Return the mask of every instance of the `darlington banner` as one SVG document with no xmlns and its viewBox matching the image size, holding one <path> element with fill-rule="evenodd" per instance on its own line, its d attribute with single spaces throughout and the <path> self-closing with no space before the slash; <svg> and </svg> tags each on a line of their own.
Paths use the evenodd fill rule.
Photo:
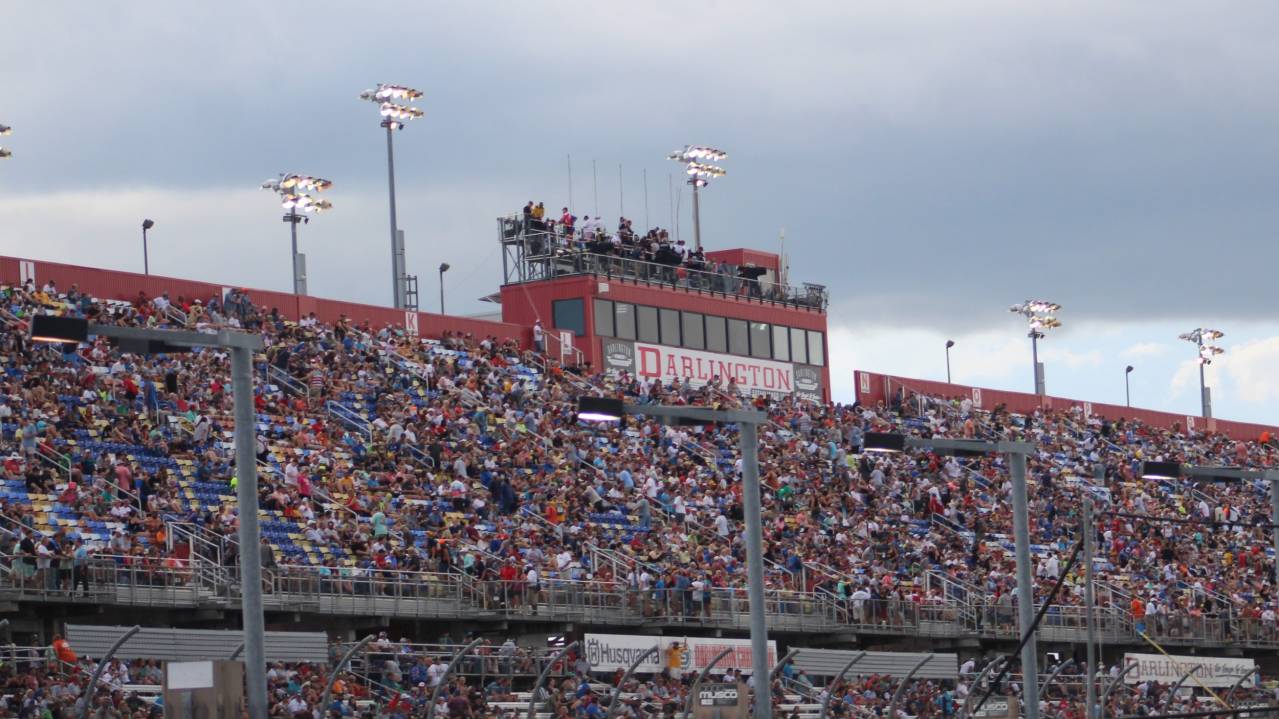
<svg viewBox="0 0 1279 719">
<path fill-rule="evenodd" d="M 765 392 L 791 394 L 795 389 L 794 374 L 791 364 L 775 361 L 636 342 L 633 346 L 634 373 L 644 379 L 660 378 L 664 383 L 676 378 L 689 381 L 695 386 L 703 386 L 719 376 L 722 384 L 727 384 L 729 377 L 734 378 L 741 389 L 753 393 Z"/>
<path fill-rule="evenodd" d="M 1194 674 L 1207 687 L 1231 687 L 1243 674 L 1255 674 L 1256 664 L 1253 659 L 1183 655 L 1166 656 L 1153 654 L 1125 653 L 1125 666 L 1136 662 L 1139 666 L 1124 676 L 1126 683 L 1135 684 L 1147 681 L 1155 681 L 1165 684 L 1175 683 L 1182 674 L 1193 667 L 1198 666 Z M 1242 683 L 1242 687 L 1251 688 L 1255 681 L 1250 678 Z"/>
<path fill-rule="evenodd" d="M 751 670 L 752 660 L 749 639 L 702 638 L 696 637 L 664 636 L 660 637 L 648 636 L 588 633 L 585 638 L 585 657 L 595 671 L 613 671 L 627 668 L 643 653 L 654 646 L 660 648 L 657 653 L 640 664 L 636 671 L 640 673 L 659 673 L 666 665 L 666 649 L 676 641 L 685 646 L 682 671 L 700 671 L 725 649 L 733 650 L 716 665 L 714 672 L 730 668 Z M 768 643 L 769 666 L 775 664 L 777 648 L 775 640 Z"/>
</svg>

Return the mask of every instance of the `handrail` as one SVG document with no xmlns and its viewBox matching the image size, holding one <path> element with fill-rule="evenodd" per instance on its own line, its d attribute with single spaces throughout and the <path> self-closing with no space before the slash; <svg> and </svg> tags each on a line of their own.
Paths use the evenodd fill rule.
<svg viewBox="0 0 1279 719">
<path fill-rule="evenodd" d="M 275 383 L 283 386 L 297 395 L 310 398 L 310 389 L 308 385 L 289 374 L 287 371 L 272 364 L 268 363 L 266 372 L 267 378 Z"/>
<path fill-rule="evenodd" d="M 668 285 L 762 301 L 770 301 L 825 310 L 829 297 L 825 286 L 807 283 L 801 288 L 760 279 L 746 279 L 737 274 L 741 267 L 728 266 L 728 273 L 691 268 L 678 260 L 672 264 L 665 264 L 611 254 L 613 248 L 606 242 L 582 243 L 586 250 L 561 245 L 555 240 L 565 240 L 557 233 L 539 231 L 526 227 L 513 215 L 511 219 L 520 234 L 514 239 L 501 239 L 502 244 L 529 247 L 530 239 L 547 238 L 543 253 L 522 253 L 521 261 L 526 265 L 545 268 L 544 274 L 591 274 L 630 279 L 638 282 Z M 581 234 L 570 239 L 574 245 L 580 242 Z M 715 263 L 707 261 L 707 267 L 714 267 Z M 610 254 L 593 251 L 606 249 Z"/>
</svg>

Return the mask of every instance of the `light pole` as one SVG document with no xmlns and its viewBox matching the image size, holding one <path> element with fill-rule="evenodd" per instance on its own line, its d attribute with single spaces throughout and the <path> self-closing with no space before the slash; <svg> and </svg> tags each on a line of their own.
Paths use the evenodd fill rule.
<svg viewBox="0 0 1279 719">
<path fill-rule="evenodd" d="M 955 345 L 955 341 L 947 339 L 945 346 L 946 365 L 947 377 L 947 383 L 951 384 L 950 349 Z"/>
<path fill-rule="evenodd" d="M 627 405 L 617 399 L 583 396 L 578 398 L 578 419 L 587 421 L 614 422 L 629 414 L 690 421 L 705 424 L 737 424 L 739 429 L 739 445 L 742 461 L 742 489 L 748 576 L 747 580 L 752 674 L 755 686 L 754 719 L 771 719 L 767 626 L 765 621 L 761 505 L 759 472 L 757 426 L 768 419 L 764 413 L 752 410 L 713 410 L 701 407 L 651 405 Z"/>
<path fill-rule="evenodd" d="M 676 151 L 668 155 L 668 159 L 684 164 L 686 173 L 689 177 L 688 183 L 692 186 L 694 239 L 693 251 L 701 250 L 700 224 L 699 189 L 707 185 L 710 179 L 724 176 L 726 172 L 723 168 L 708 163 L 725 160 L 727 155 L 724 151 L 704 146 L 690 146 L 686 145 L 682 151 Z"/>
<path fill-rule="evenodd" d="M 444 273 L 450 269 L 450 265 L 446 262 L 439 265 L 439 281 L 440 303 L 440 314 L 443 315 L 445 311 L 444 294 Z"/>
<path fill-rule="evenodd" d="M 392 259 L 392 280 L 393 304 L 396 309 L 405 309 L 407 304 L 405 250 L 397 223 L 395 181 L 393 153 L 393 131 L 403 129 L 405 122 L 424 116 L 423 110 L 403 103 L 411 102 L 424 96 L 421 91 L 403 86 L 388 84 L 379 84 L 376 88 L 363 91 L 359 98 L 378 104 L 382 119 L 380 126 L 386 129 L 386 137 Z"/>
<path fill-rule="evenodd" d="M 250 719 L 267 719 L 267 690 L 265 665 L 261 567 L 260 563 L 255 424 L 252 365 L 253 353 L 264 348 L 262 336 L 239 331 L 221 330 L 213 334 L 181 330 L 164 330 L 96 324 L 82 318 L 36 315 L 31 318 L 30 337 L 32 341 L 67 344 L 87 342 L 90 335 L 109 338 L 124 353 L 141 354 L 185 352 L 196 347 L 209 347 L 230 350 L 234 412 L 235 470 L 239 511 L 238 539 L 240 548 L 242 610 L 249 714 Z"/>
<path fill-rule="evenodd" d="M 307 191 L 319 192 L 329 189 L 333 183 L 321 178 L 290 173 L 281 173 L 279 177 L 266 180 L 261 185 L 261 189 L 272 190 L 282 197 L 282 207 L 288 211 L 283 217 L 283 221 L 291 225 L 291 235 L 293 291 L 295 295 L 307 295 L 306 283 L 305 256 L 298 253 L 297 226 L 299 222 L 308 223 L 310 214 L 332 209 L 331 201 L 318 199 L 310 195 Z"/>
<path fill-rule="evenodd" d="M 155 224 L 153 220 L 149 219 L 144 219 L 142 223 L 142 235 L 144 250 L 144 274 L 149 275 L 149 264 L 148 241 L 147 233 Z"/>
<path fill-rule="evenodd" d="M 6 136 L 12 134 L 12 127 L 0 124 L 0 136 Z M 0 159 L 11 157 L 13 153 L 8 149 L 0 146 Z"/>
<path fill-rule="evenodd" d="M 1033 443 L 1007 441 L 991 442 L 976 440 L 908 437 L 893 433 L 866 432 L 863 439 L 864 452 L 903 452 L 907 447 L 938 452 L 954 452 L 996 454 L 1004 454 L 1009 462 L 1013 511 L 1017 601 L 1019 632 L 1023 633 L 1021 656 L 1023 676 L 1023 697 L 1038 697 L 1037 643 L 1032 629 L 1035 615 L 1026 484 L 1026 471 L 1027 457 L 1037 449 Z M 1039 706 L 1032 698 L 1025 702 L 1024 715 L 1026 719 L 1039 719 Z"/>
<path fill-rule="evenodd" d="M 1046 394 L 1043 368 L 1038 359 L 1037 350 L 1037 341 L 1045 336 L 1044 330 L 1060 327 L 1062 323 L 1053 314 L 1061 310 L 1061 305 L 1051 302 L 1040 300 L 1028 300 L 1020 304 L 1011 306 L 1009 311 L 1023 316 L 1027 319 L 1029 326 L 1028 337 L 1032 339 L 1032 357 L 1033 361 L 1035 394 L 1042 397 Z"/>
<path fill-rule="evenodd" d="M 1211 364 L 1213 357 L 1224 353 L 1224 349 L 1212 343 L 1217 340 L 1224 337 L 1224 333 L 1218 330 L 1205 328 L 1198 328 L 1190 332 L 1179 335 L 1179 339 L 1195 343 L 1197 347 L 1201 396 L 1201 416 L 1207 419 L 1212 417 L 1210 391 L 1205 382 L 1205 366 Z"/>
<path fill-rule="evenodd" d="M 1131 408 L 1130 391 L 1129 377 L 1135 368 L 1131 365 L 1127 365 L 1125 371 L 1125 386 L 1126 406 Z"/>
</svg>

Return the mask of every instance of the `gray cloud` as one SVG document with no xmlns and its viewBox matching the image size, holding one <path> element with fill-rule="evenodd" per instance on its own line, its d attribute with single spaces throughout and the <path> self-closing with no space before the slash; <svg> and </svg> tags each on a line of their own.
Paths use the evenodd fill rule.
<svg viewBox="0 0 1279 719">
<path fill-rule="evenodd" d="M 617 215 L 617 164 L 623 165 L 627 215 L 642 218 L 641 170 L 648 169 L 652 223 L 668 224 L 666 152 L 687 141 L 728 148 L 728 175 L 704 194 L 704 234 L 712 245 L 773 247 L 785 226 L 794 279 L 831 284 L 840 321 L 850 324 L 986 325 L 1010 303 L 1036 294 L 1058 300 L 1073 317 L 1160 318 L 1203 314 L 1267 315 L 1269 273 L 1277 260 L 1279 140 L 1273 130 L 1279 110 L 1279 7 L 1244 3 L 1075 3 L 1052 6 L 996 2 L 908 7 L 887 3 L 653 3 L 627 7 L 582 3 L 315 3 L 302 7 L 245 1 L 209 5 L 28 3 L 11 9 L 0 32 L 0 120 L 15 127 L 15 157 L 0 166 L 0 189 L 7 198 L 136 190 L 167 202 L 160 225 L 201 261 L 172 271 L 215 276 L 257 275 L 217 252 L 209 222 L 249 246 L 278 247 L 284 233 L 266 196 L 230 193 L 284 169 L 334 178 L 335 213 L 310 227 L 313 288 L 365 301 L 380 298 L 385 250 L 383 142 L 372 107 L 355 99 L 359 90 L 380 80 L 424 88 L 427 117 L 396 137 L 402 211 L 414 267 L 426 280 L 439 257 L 461 254 L 477 266 L 492 252 L 494 216 L 536 198 L 556 207 L 566 202 L 565 154 L 574 155 L 574 207 L 594 215 L 590 160 L 599 160 L 599 213 Z M 0 202 L 0 249 L 15 255 L 64 246 L 67 218 L 47 222 Z M 133 253 L 131 223 L 103 248 Z M 125 207 L 98 213 L 71 203 L 64 211 L 115 220 Z M 184 193 L 192 201 L 236 202 L 234 207 L 182 207 Z M 473 281 L 487 290 L 500 279 L 495 267 Z M 114 227 L 80 231 L 115 237 Z M 264 268 L 262 280 L 288 275 Z"/>
</svg>

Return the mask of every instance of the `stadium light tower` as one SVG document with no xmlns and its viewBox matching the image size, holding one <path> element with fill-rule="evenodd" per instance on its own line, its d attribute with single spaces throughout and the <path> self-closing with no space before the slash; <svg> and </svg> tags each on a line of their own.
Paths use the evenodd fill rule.
<svg viewBox="0 0 1279 719">
<path fill-rule="evenodd" d="M 398 230 L 393 155 L 393 131 L 403 129 L 407 121 L 420 118 L 424 115 L 422 110 L 407 104 L 422 97 L 421 91 L 403 86 L 379 83 L 376 88 L 363 91 L 359 98 L 378 104 L 382 119 L 380 124 L 386 131 L 387 158 L 390 212 L 390 224 L 392 255 L 393 304 L 396 309 L 406 309 L 408 304 L 408 280 L 403 239 Z"/>
<path fill-rule="evenodd" d="M 1210 391 L 1205 382 L 1205 366 L 1211 364 L 1213 357 L 1224 353 L 1224 349 L 1212 343 L 1224 337 L 1224 333 L 1218 330 L 1205 328 L 1198 328 L 1190 332 L 1179 335 L 1179 339 L 1195 343 L 1198 349 L 1198 357 L 1202 416 L 1207 419 L 1212 417 Z"/>
<path fill-rule="evenodd" d="M 1032 354 L 1033 362 L 1035 395 L 1042 396 L 1046 395 L 1043 366 L 1038 360 L 1037 347 L 1038 339 L 1045 338 L 1045 330 L 1060 327 L 1062 323 L 1055 317 L 1055 313 L 1061 310 L 1061 305 L 1051 302 L 1040 300 L 1028 300 L 1020 304 L 1011 306 L 1009 311 L 1023 316 L 1028 320 L 1029 328 L 1028 337 L 1032 339 Z"/>
<path fill-rule="evenodd" d="M 0 136 L 6 136 L 12 134 L 12 127 L 0 124 Z M 11 157 L 12 153 L 9 149 L 0 146 L 0 158 L 6 158 Z"/>
<path fill-rule="evenodd" d="M 272 190 L 281 196 L 283 208 L 288 211 L 283 217 L 283 221 L 291 225 L 293 291 L 295 295 L 307 295 L 306 280 L 305 255 L 299 254 L 297 243 L 297 223 L 308 223 L 310 214 L 317 213 L 331 209 L 332 205 L 331 201 L 318 199 L 307 193 L 325 191 L 334 184 L 329 180 L 310 176 L 282 172 L 279 177 L 266 180 L 261 185 L 261 189 Z"/>
<path fill-rule="evenodd" d="M 684 164 L 686 173 L 689 177 L 688 183 L 693 187 L 693 199 L 694 251 L 701 249 L 700 232 L 699 189 L 707 185 L 710 179 L 724 176 L 726 172 L 723 168 L 709 163 L 725 160 L 728 155 L 724 151 L 704 146 L 690 146 L 686 145 L 682 151 L 675 151 L 669 155 L 668 159 Z"/>
</svg>

